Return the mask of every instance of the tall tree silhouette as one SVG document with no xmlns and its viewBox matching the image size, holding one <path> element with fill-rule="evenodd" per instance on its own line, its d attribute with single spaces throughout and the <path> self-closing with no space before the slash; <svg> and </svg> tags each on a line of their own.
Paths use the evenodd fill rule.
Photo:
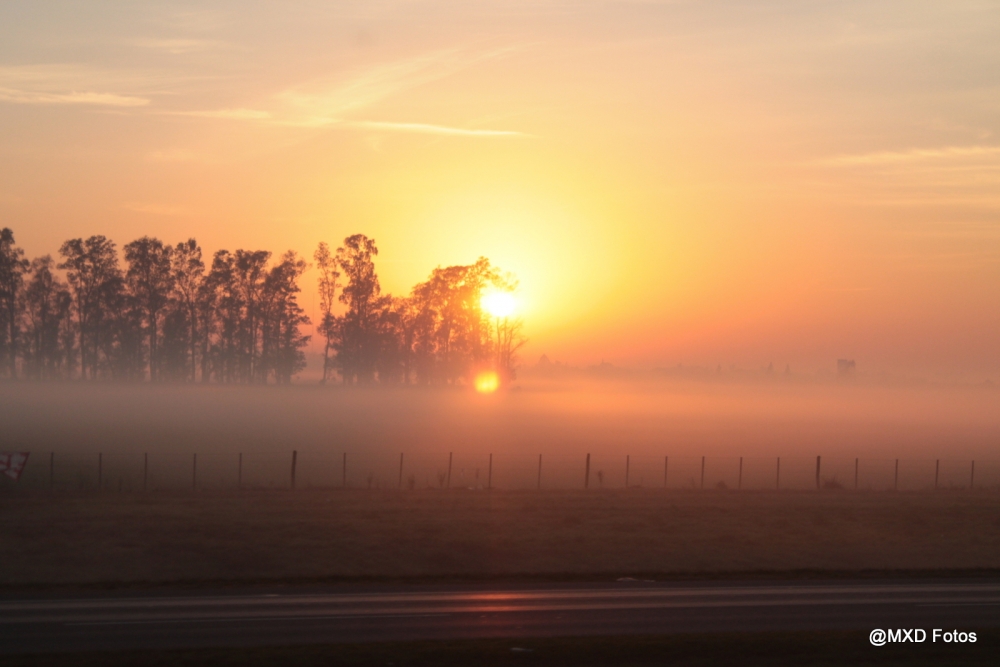
<svg viewBox="0 0 1000 667">
<path fill-rule="evenodd" d="M 202 257 L 202 251 L 195 239 L 191 238 L 186 241 L 178 243 L 173 252 L 171 260 L 171 269 L 173 280 L 173 296 L 177 310 L 183 313 L 183 322 L 186 326 L 185 337 L 185 353 L 186 360 L 184 378 L 194 382 L 196 378 L 197 360 L 200 338 L 208 335 L 199 302 L 203 287 L 205 267 Z"/>
<path fill-rule="evenodd" d="M 262 295 L 265 285 L 267 266 L 271 253 L 267 251 L 253 251 L 237 250 L 234 255 L 233 276 L 243 309 L 238 325 L 240 380 L 245 383 L 253 382 L 260 376 L 258 343 L 261 324 Z"/>
<path fill-rule="evenodd" d="M 339 297 L 340 301 L 347 305 L 347 312 L 335 320 L 335 336 L 336 364 L 345 382 L 365 384 L 374 381 L 379 351 L 379 333 L 375 317 L 381 291 L 373 259 L 379 253 L 375 241 L 361 234 L 356 234 L 346 238 L 336 254 L 337 263 L 347 280 Z"/>
<path fill-rule="evenodd" d="M 125 275 L 125 280 L 146 328 L 148 340 L 148 359 L 149 377 L 152 382 L 157 381 L 160 359 L 158 353 L 158 334 L 163 313 L 168 304 L 174 284 L 174 276 L 171 263 L 172 248 L 158 239 L 145 236 L 124 246 L 124 253 L 128 268 Z"/>
<path fill-rule="evenodd" d="M 324 242 L 320 242 L 314 256 L 319 274 L 318 279 L 318 288 L 320 299 L 321 322 L 319 328 L 325 339 L 323 362 L 323 369 L 321 383 L 326 384 L 331 366 L 330 356 L 335 330 L 335 320 L 332 312 L 337 289 L 341 286 L 338 281 L 340 276 L 337 259 L 330 251 L 329 246 Z"/>
<path fill-rule="evenodd" d="M 18 298 L 23 282 L 23 275 L 28 270 L 29 264 L 25 258 L 23 250 L 14 245 L 15 241 L 13 231 L 4 227 L 0 232 L 0 370 L 11 378 L 16 377 L 16 363 L 18 350 L 19 325 L 18 320 Z"/>
<path fill-rule="evenodd" d="M 451 383 L 468 378 L 471 372 L 491 360 L 492 342 L 489 323 L 480 304 L 485 288 L 504 286 L 504 277 L 484 258 L 480 258 L 475 264 L 435 268 L 428 280 L 414 287 L 411 298 L 415 310 L 414 353 L 418 381 L 424 383 L 444 382 Z"/>
<path fill-rule="evenodd" d="M 71 314 L 72 299 L 67 285 L 54 274 L 55 263 L 50 255 L 34 259 L 31 263 L 28 281 L 24 289 L 23 302 L 25 344 L 23 351 L 25 376 L 35 379 L 54 379 L 71 376 L 72 368 L 68 363 L 68 357 L 72 350 L 74 332 Z"/>
<path fill-rule="evenodd" d="M 308 344 L 310 337 L 301 333 L 301 326 L 310 322 L 296 300 L 300 290 L 297 281 L 306 268 L 306 262 L 298 257 L 294 251 L 288 251 L 282 256 L 281 261 L 272 267 L 266 277 L 261 301 L 262 329 L 261 355 L 262 361 L 259 381 L 266 382 L 268 373 L 272 373 L 277 384 L 289 384 L 293 376 L 305 367 L 305 359 L 301 348 Z"/>
<path fill-rule="evenodd" d="M 238 380 L 239 342 L 243 303 L 235 282 L 235 256 L 227 250 L 220 250 L 214 254 L 211 268 L 201 291 L 200 306 L 212 323 L 211 332 L 213 339 L 209 344 L 204 357 L 203 380 L 207 381 L 213 375 L 219 382 L 234 382 Z"/>
<path fill-rule="evenodd" d="M 84 240 L 79 238 L 67 241 L 59 248 L 64 260 L 57 268 L 65 269 L 72 292 L 76 311 L 81 361 L 81 377 L 97 379 L 101 366 L 101 353 L 104 352 L 105 365 L 110 367 L 109 355 L 111 330 L 110 323 L 114 306 L 120 295 L 122 279 L 114 243 L 103 236 L 95 235 Z"/>
</svg>

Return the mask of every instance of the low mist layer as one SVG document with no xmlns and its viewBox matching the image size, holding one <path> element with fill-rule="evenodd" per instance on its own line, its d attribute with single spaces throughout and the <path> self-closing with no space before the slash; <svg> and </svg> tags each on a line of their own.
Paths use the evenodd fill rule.
<svg viewBox="0 0 1000 667">
<path fill-rule="evenodd" d="M 587 453 L 591 455 L 590 486 L 631 486 L 670 486 L 726 486 L 730 488 L 793 488 L 814 483 L 815 456 L 823 456 L 823 480 L 842 486 L 923 488 L 936 482 L 944 486 L 969 486 L 971 460 L 978 459 L 975 484 L 1000 483 L 996 447 L 1000 440 L 1000 393 L 989 389 L 896 388 L 783 383 L 746 385 L 687 382 L 567 383 L 533 381 L 523 389 L 484 396 L 467 391 L 377 390 L 308 387 L 264 388 L 9 384 L 0 386 L 0 449 L 33 452 L 25 477 L 44 483 L 52 474 L 58 482 L 86 486 L 100 473 L 103 483 L 135 488 L 142 473 L 159 484 L 185 485 L 288 484 L 292 450 L 297 451 L 299 484 L 389 487 L 459 486 L 578 487 L 585 483 Z M 76 467 L 69 477 L 61 471 L 71 463 Z"/>
</svg>

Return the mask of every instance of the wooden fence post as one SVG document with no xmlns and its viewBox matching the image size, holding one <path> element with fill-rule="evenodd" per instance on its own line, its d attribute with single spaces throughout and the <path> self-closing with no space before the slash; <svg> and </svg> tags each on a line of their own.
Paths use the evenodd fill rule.
<svg viewBox="0 0 1000 667">
<path fill-rule="evenodd" d="M 404 457 L 403 453 L 400 454 L 399 476 L 399 480 L 398 485 L 401 490 L 402 487 L 403 475 Z"/>
<path fill-rule="evenodd" d="M 820 488 L 821 460 L 821 457 L 817 454 L 816 461 L 816 470 L 815 477 L 816 487 L 818 491 Z"/>
<path fill-rule="evenodd" d="M 855 481 L 854 488 L 857 492 L 858 489 L 859 477 L 859 457 L 856 457 L 855 466 Z"/>
<path fill-rule="evenodd" d="M 700 488 L 704 490 L 705 470 L 705 461 L 706 457 L 702 455 L 701 464 L 701 473 Z"/>
<path fill-rule="evenodd" d="M 295 490 L 296 484 L 296 472 L 297 454 L 297 450 L 293 450 L 292 455 L 291 470 L 290 483 L 291 489 Z"/>
<path fill-rule="evenodd" d="M 630 455 L 627 455 L 626 460 L 625 483 L 625 489 L 629 488 L 630 461 Z"/>
<path fill-rule="evenodd" d="M 738 486 L 738 490 L 741 490 L 742 484 L 743 459 L 742 455 L 739 460 L 739 467 Z"/>
<path fill-rule="evenodd" d="M 449 452 L 449 460 L 447 473 L 447 477 L 446 488 L 450 488 L 450 483 L 451 479 L 453 456 L 453 452 Z"/>
<path fill-rule="evenodd" d="M 488 482 L 488 490 L 492 490 L 492 464 L 493 456 L 491 452 L 489 455 Z"/>
<path fill-rule="evenodd" d="M 589 482 L 590 464 L 591 456 L 589 452 L 586 457 L 585 476 L 585 489 L 589 489 Z"/>
<path fill-rule="evenodd" d="M 537 490 L 540 490 L 541 486 L 542 464 L 542 454 L 539 454 L 538 466 L 537 483 Z"/>
</svg>

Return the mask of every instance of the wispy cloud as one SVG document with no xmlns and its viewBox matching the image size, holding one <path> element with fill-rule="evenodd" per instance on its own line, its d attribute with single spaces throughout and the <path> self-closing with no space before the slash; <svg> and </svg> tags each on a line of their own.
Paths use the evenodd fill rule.
<svg viewBox="0 0 1000 667">
<path fill-rule="evenodd" d="M 849 155 L 836 156 L 822 160 L 821 163 L 828 165 L 879 165 L 909 163 L 921 161 L 947 159 L 988 157 L 1000 155 L 1000 146 L 988 145 L 973 145 L 971 146 L 952 146 L 936 148 L 916 148 L 905 151 L 886 151 Z"/>
<path fill-rule="evenodd" d="M 461 49 L 441 50 L 382 64 L 349 74 L 312 80 L 284 90 L 276 95 L 276 103 L 286 110 L 286 116 L 297 119 L 300 124 L 317 126 L 338 122 L 349 114 L 372 106 L 396 95 L 456 74 L 489 60 L 503 57 L 521 49 L 515 46 L 475 52 Z"/>
<path fill-rule="evenodd" d="M 308 118 L 337 118 L 350 111 L 366 107 L 397 93 L 449 76 L 466 66 L 455 49 L 426 54 L 376 66 L 347 76 L 328 77 L 307 82 L 281 92 L 277 97 L 279 101 Z"/>
<path fill-rule="evenodd" d="M 503 137 L 530 136 L 513 130 L 466 127 L 420 122 L 363 120 L 355 118 L 358 112 L 400 93 L 445 78 L 485 60 L 500 57 L 518 49 L 510 47 L 474 53 L 457 49 L 438 51 L 383 64 L 344 76 L 320 78 L 290 87 L 275 94 L 266 109 L 234 108 L 186 111 L 163 111 L 156 114 L 240 121 L 263 122 L 274 126 L 308 128 L 334 128 L 342 130 L 358 130 L 472 137 Z"/>
<path fill-rule="evenodd" d="M 115 88 L 123 87 L 125 77 L 119 74 L 89 69 L 73 65 L 0 66 L 0 101 L 22 104 L 57 105 L 83 105 L 121 107 L 137 107 L 149 105 L 150 99 L 136 94 L 109 90 Z"/>
<path fill-rule="evenodd" d="M 76 104 L 121 107 L 135 107 L 148 105 L 150 101 L 146 98 L 120 95 L 111 93 L 85 92 L 50 93 L 33 92 L 0 87 L 0 100 L 19 104 L 66 105 Z"/>
<path fill-rule="evenodd" d="M 487 137 L 507 137 L 516 136 L 525 137 L 530 135 L 517 131 L 482 129 L 473 129 L 452 127 L 430 124 L 416 123 L 369 121 L 352 121 L 344 125 L 353 128 L 415 133 L 454 136 Z"/>
<path fill-rule="evenodd" d="M 310 128 L 335 128 L 345 130 L 361 130 L 453 136 L 478 137 L 528 137 L 532 135 L 517 131 L 477 128 L 467 128 L 425 123 L 355 120 L 328 117 L 320 118 L 282 118 L 265 111 L 239 108 L 202 111 L 184 111 L 156 112 L 161 115 L 167 115 L 243 121 L 262 121 L 275 126 Z"/>
<path fill-rule="evenodd" d="M 272 114 L 266 111 L 243 108 L 231 108 L 229 109 L 206 110 L 194 111 L 170 111 L 156 112 L 162 115 L 169 115 L 234 120 L 268 120 L 272 118 Z"/>
</svg>

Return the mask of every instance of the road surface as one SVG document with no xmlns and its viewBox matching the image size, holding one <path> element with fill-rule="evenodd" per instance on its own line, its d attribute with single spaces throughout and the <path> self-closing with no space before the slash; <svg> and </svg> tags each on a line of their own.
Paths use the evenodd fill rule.
<svg viewBox="0 0 1000 667">
<path fill-rule="evenodd" d="M 694 632 L 832 630 L 916 627 L 954 629 L 1000 627 L 1000 581 L 887 581 L 696 583 L 622 581 L 604 584 L 385 586 L 340 586 L 198 593 L 134 593 L 84 597 L 0 598 L 0 653 L 103 649 L 139 649 L 499 637 Z"/>
</svg>

